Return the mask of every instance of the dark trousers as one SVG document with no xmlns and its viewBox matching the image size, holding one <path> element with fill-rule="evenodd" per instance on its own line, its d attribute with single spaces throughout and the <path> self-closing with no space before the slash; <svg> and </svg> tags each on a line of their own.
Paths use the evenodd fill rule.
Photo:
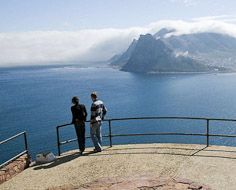
<svg viewBox="0 0 236 190">
<path fill-rule="evenodd" d="M 85 124 L 83 123 L 79 123 L 81 124 L 74 124 L 75 129 L 77 137 L 79 148 L 82 153 L 85 149 Z"/>
</svg>

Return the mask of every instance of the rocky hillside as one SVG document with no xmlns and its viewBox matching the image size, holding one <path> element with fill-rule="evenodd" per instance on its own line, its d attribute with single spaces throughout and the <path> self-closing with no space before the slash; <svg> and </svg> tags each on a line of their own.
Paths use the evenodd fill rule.
<svg viewBox="0 0 236 190">
<path fill-rule="evenodd" d="M 213 33 L 201 33 L 176 36 L 170 35 L 169 34 L 175 31 L 173 30 L 162 29 L 154 35 L 149 34 L 141 35 L 139 39 L 132 42 L 127 51 L 122 54 L 114 56 L 110 61 L 111 65 L 120 67 L 123 71 L 138 72 L 205 72 L 228 71 L 232 71 L 236 70 L 236 39 L 232 37 L 225 35 Z"/>
</svg>

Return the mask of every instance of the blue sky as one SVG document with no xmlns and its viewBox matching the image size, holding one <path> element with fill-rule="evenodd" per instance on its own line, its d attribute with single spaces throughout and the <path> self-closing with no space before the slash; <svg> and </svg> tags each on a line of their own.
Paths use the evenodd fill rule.
<svg viewBox="0 0 236 190">
<path fill-rule="evenodd" d="M 82 0 L 4 0 L 0 0 L 0 32 L 14 32 L 23 31 L 46 30 L 75 30 L 84 29 L 117 28 L 122 28 L 134 26 L 143 26 L 159 20 L 168 19 L 177 19 L 188 20 L 193 18 L 210 16 L 227 15 L 234 15 L 236 7 L 236 0 Z"/>
<path fill-rule="evenodd" d="M 126 50 L 134 38 L 138 38 L 140 34 L 155 33 L 163 27 L 173 28 L 177 31 L 172 35 L 176 35 L 200 32 L 214 32 L 227 34 L 236 37 L 236 0 L 129 0 L 26 0 L 0 0 L 0 67 L 27 65 L 69 63 L 97 61 L 104 61 Z"/>
</svg>

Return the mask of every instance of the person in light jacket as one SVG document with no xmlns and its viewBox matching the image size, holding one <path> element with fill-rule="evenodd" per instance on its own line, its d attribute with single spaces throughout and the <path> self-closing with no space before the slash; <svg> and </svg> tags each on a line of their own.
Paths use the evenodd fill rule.
<svg viewBox="0 0 236 190">
<path fill-rule="evenodd" d="M 95 152 L 101 152 L 102 150 L 102 138 L 101 129 L 102 121 L 107 112 L 107 110 L 103 102 L 97 98 L 97 94 L 96 92 L 92 92 L 91 95 L 92 102 L 91 109 L 90 130 L 90 134 L 95 148 L 94 151 Z"/>
</svg>

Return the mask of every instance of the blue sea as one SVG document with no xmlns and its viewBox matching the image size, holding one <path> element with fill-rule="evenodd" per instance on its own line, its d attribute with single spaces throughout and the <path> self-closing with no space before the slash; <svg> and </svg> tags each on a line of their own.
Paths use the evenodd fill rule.
<svg viewBox="0 0 236 190">
<path fill-rule="evenodd" d="M 83 68 L 75 66 L 46 66 L 44 67 L 0 68 L 0 141 L 5 139 L 22 131 L 27 131 L 30 154 L 34 158 L 37 153 L 44 151 L 51 151 L 57 154 L 56 130 L 56 126 L 71 122 L 71 98 L 74 96 L 79 96 L 81 103 L 85 104 L 89 114 L 91 105 L 90 92 L 97 91 L 100 99 L 103 100 L 108 110 L 107 118 L 139 117 L 150 116 L 172 116 L 226 118 L 236 119 L 236 73 L 184 74 L 139 74 L 124 72 L 111 68 L 105 67 L 99 68 L 93 67 Z M 206 133 L 206 123 L 203 121 L 167 120 L 150 120 L 146 121 L 134 121 L 112 122 L 112 130 L 113 134 L 135 133 L 169 132 L 198 133 Z M 143 137 L 115 137 L 112 144 L 137 143 L 151 143 L 155 142 L 174 143 L 198 143 L 202 144 L 206 143 L 206 137 L 186 136 L 147 136 Z M 1 163 L 23 150 L 24 146 L 23 136 L 15 140 L 0 146 L 0 161 Z M 236 122 L 210 122 L 210 133 L 215 134 L 236 134 Z M 210 137 L 210 144 L 236 146 L 236 138 Z M 75 138 L 75 132 L 73 126 L 61 128 L 60 133 L 61 140 L 65 140 Z M 77 142 L 62 146 L 62 151 L 78 148 Z M 103 134 L 108 134 L 108 124 L 104 121 L 103 128 Z M 108 145 L 108 139 L 104 137 L 104 145 Z M 90 138 L 85 145 L 91 146 Z M 87 136 L 89 133 L 89 126 L 87 126 Z"/>
</svg>

